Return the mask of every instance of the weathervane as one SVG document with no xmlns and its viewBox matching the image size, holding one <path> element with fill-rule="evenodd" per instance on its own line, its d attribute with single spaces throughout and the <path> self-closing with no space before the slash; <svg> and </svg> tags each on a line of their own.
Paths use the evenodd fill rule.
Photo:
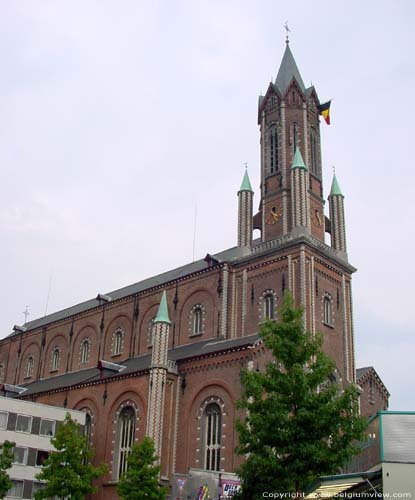
<svg viewBox="0 0 415 500">
<path fill-rule="evenodd" d="M 248 162 L 244 162 L 245 169 L 247 170 L 248 166 Z"/>
<path fill-rule="evenodd" d="M 289 41 L 289 33 L 292 31 L 289 29 L 288 22 L 287 20 L 284 25 L 284 27 L 286 31 L 286 42 L 288 45 Z"/>
<path fill-rule="evenodd" d="M 25 318 L 25 324 L 27 323 L 27 319 L 30 314 L 28 306 L 26 305 L 25 311 L 21 314 L 23 314 Z"/>
<path fill-rule="evenodd" d="M 335 175 L 335 166 L 333 165 L 332 167 L 333 171 L 333 175 Z"/>
</svg>

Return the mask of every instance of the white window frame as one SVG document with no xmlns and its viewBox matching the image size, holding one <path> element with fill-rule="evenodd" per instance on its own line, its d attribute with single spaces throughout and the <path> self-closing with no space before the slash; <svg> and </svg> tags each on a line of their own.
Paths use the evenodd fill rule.
<svg viewBox="0 0 415 500">
<path fill-rule="evenodd" d="M 5 411 L 0 411 L 0 414 L 5 414 L 6 416 L 6 420 L 5 425 L 4 427 L 0 426 L 0 430 L 7 430 L 8 423 L 9 413 Z"/>
<path fill-rule="evenodd" d="M 23 446 L 14 446 L 13 451 L 13 455 L 17 447 L 24 450 L 24 453 L 23 462 L 18 462 L 14 460 L 13 459 L 13 464 L 16 465 L 23 465 L 23 466 L 27 465 L 28 453 L 28 448 Z"/>
<path fill-rule="evenodd" d="M 57 422 L 51 419 L 47 419 L 41 418 L 39 430 L 39 435 L 41 436 L 45 436 L 51 438 L 55 436 L 56 423 Z M 51 422 L 52 424 L 52 433 L 51 435 L 42 433 L 41 431 L 42 429 L 42 423 L 45 422 Z"/>
<path fill-rule="evenodd" d="M 11 487 L 6 494 L 6 497 L 15 498 L 23 498 L 24 490 L 24 482 L 23 480 L 11 479 L 13 485 L 12 487 L 17 483 L 21 484 L 21 493 L 19 496 L 13 495 L 9 492 L 11 492 Z"/>
<path fill-rule="evenodd" d="M 23 414 L 17 414 L 15 428 L 15 432 L 29 434 L 31 433 L 33 420 L 32 416 Z M 18 423 L 19 417 L 22 417 L 29 418 L 29 422 L 30 422 L 28 431 L 18 430 Z"/>
</svg>

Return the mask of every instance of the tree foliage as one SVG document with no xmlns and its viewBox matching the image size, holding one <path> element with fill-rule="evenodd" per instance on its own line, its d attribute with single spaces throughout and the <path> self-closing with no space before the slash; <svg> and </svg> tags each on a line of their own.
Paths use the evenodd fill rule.
<svg viewBox="0 0 415 500">
<path fill-rule="evenodd" d="M 0 498 L 3 498 L 6 494 L 8 490 L 12 487 L 12 483 L 8 475 L 7 470 L 12 466 L 13 460 L 13 448 L 15 444 L 7 440 L 0 444 Z"/>
<path fill-rule="evenodd" d="M 145 437 L 141 443 L 133 445 L 132 449 L 127 461 L 128 465 L 127 471 L 121 477 L 118 484 L 118 492 L 122 500 L 165 500 L 167 489 L 159 485 L 159 477 L 160 467 L 156 465 L 157 458 L 155 455 L 155 451 L 153 442 L 149 437 Z"/>
<path fill-rule="evenodd" d="M 287 493 L 303 492 L 318 476 L 336 473 L 341 466 L 348 462 L 357 451 L 356 441 L 364 438 L 365 420 L 359 416 L 357 388 L 351 384 L 343 389 L 331 379 L 335 369 L 334 363 L 322 350 L 322 337 L 305 331 L 303 324 L 303 309 L 294 307 L 292 296 L 285 294 L 279 321 L 266 321 L 261 328 L 260 335 L 265 345 L 272 353 L 274 361 L 267 364 L 263 372 L 246 370 L 241 373 L 241 381 L 244 389 L 242 397 L 238 404 L 240 408 L 247 410 L 246 420 L 237 423 L 239 438 L 238 453 L 245 455 L 246 459 L 238 472 L 241 478 L 242 489 L 237 498 L 252 500 L 261 498 L 264 491 Z"/>
<path fill-rule="evenodd" d="M 50 453 L 41 471 L 36 477 L 39 481 L 45 481 L 45 487 L 35 492 L 35 499 L 39 500 L 56 496 L 60 498 L 68 497 L 72 500 L 84 500 L 86 495 L 95 491 L 93 481 L 105 473 L 108 469 L 106 464 L 96 467 L 90 463 L 94 453 L 89 445 L 87 436 L 82 435 L 80 425 L 72 419 L 68 412 L 64 421 L 58 428 L 55 437 L 50 440 L 56 450 Z"/>
</svg>

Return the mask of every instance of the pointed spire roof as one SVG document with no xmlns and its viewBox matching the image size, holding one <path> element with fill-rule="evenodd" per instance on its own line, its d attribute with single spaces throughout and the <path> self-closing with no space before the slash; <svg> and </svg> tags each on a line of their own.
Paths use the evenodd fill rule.
<svg viewBox="0 0 415 500">
<path fill-rule="evenodd" d="M 284 95 L 287 89 L 293 78 L 295 78 L 303 93 L 305 92 L 305 86 L 299 71 L 293 55 L 291 51 L 288 43 L 287 42 L 286 47 L 275 82 L 275 84 L 279 89 L 282 95 Z"/>
<path fill-rule="evenodd" d="M 162 322 L 170 324 L 169 316 L 168 311 L 167 300 L 166 295 L 166 291 L 164 290 L 162 294 L 162 295 L 159 307 L 156 318 L 155 317 L 154 323 L 157 323 Z"/>
<path fill-rule="evenodd" d="M 245 172 L 241 186 L 239 192 L 245 191 L 252 192 L 253 192 L 250 181 L 247 169 L 246 168 Z"/>
<path fill-rule="evenodd" d="M 303 158 L 301 154 L 300 148 L 297 146 L 295 150 L 295 152 L 291 169 L 299 168 L 302 169 L 307 170 L 307 168 L 304 162 Z"/>
<path fill-rule="evenodd" d="M 343 196 L 343 194 L 341 190 L 335 174 L 334 173 L 333 178 L 330 192 L 330 196 Z"/>
</svg>

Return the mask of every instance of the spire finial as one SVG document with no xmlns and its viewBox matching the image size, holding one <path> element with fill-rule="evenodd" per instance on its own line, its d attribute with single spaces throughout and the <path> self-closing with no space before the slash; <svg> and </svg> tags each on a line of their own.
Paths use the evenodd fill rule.
<svg viewBox="0 0 415 500">
<path fill-rule="evenodd" d="M 333 171 L 333 175 L 335 175 L 336 171 L 335 172 L 335 167 L 333 164 L 332 169 Z"/>
<path fill-rule="evenodd" d="M 286 44 L 289 44 L 289 32 L 291 32 L 291 30 L 290 30 L 288 25 L 288 21 L 286 21 L 284 25 L 284 27 L 286 31 Z"/>
<path fill-rule="evenodd" d="M 245 169 L 246 171 L 248 167 L 248 162 L 245 161 L 244 163 Z"/>
</svg>

